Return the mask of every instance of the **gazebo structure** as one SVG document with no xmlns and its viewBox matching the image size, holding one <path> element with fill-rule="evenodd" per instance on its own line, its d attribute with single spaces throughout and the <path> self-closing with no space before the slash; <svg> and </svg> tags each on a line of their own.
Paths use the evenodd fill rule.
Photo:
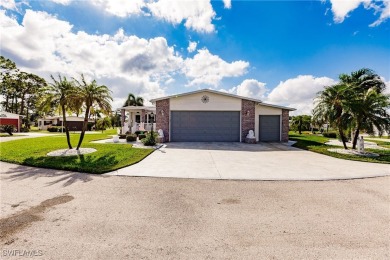
<svg viewBox="0 0 390 260">
<path fill-rule="evenodd" d="M 127 106 L 120 108 L 121 114 L 121 122 L 122 128 L 121 133 L 124 134 L 128 132 L 133 133 L 137 131 L 151 131 L 153 123 L 153 129 L 156 129 L 155 119 L 156 108 L 153 106 Z"/>
</svg>

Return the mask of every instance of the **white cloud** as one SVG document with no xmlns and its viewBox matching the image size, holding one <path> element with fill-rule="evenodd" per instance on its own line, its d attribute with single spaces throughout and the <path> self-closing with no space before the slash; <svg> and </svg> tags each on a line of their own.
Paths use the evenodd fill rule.
<svg viewBox="0 0 390 260">
<path fill-rule="evenodd" d="M 370 25 L 371 27 L 376 26 L 380 24 L 384 21 L 390 17 L 390 2 L 387 0 L 383 1 L 365 0 L 330 0 L 332 6 L 332 10 L 334 17 L 334 21 L 337 23 L 342 23 L 345 19 L 352 11 L 357 9 L 362 3 L 366 9 L 374 9 L 376 13 L 380 13 L 379 19 Z"/>
<path fill-rule="evenodd" d="M 224 8 L 229 9 L 231 8 L 231 0 L 223 0 L 224 6 Z"/>
<path fill-rule="evenodd" d="M 216 15 L 209 0 L 182 0 L 178 1 L 164 0 L 159 0 L 159 1 L 148 3 L 147 6 L 152 14 L 152 15 L 156 17 L 167 21 L 173 24 L 179 24 L 184 21 L 186 22 L 184 24 L 187 29 L 192 29 L 199 32 L 205 32 L 209 33 L 214 31 L 214 25 L 211 23 L 215 16 Z"/>
<path fill-rule="evenodd" d="M 190 40 L 189 45 L 187 49 L 188 52 L 190 53 L 195 51 L 197 47 L 197 42 L 193 42 L 191 41 Z"/>
<path fill-rule="evenodd" d="M 114 15 L 120 17 L 126 17 L 130 15 L 138 14 L 142 13 L 142 9 L 146 5 L 144 0 L 114 0 L 116 1 L 110 0 L 91 0 L 90 2 L 97 7 L 104 10 L 105 11 L 112 15 Z M 67 0 L 54 0 L 57 1 L 69 1 Z"/>
<path fill-rule="evenodd" d="M 16 5 L 14 0 L 1 0 L 0 2 L 0 6 L 6 9 L 12 10 L 16 10 Z"/>
<path fill-rule="evenodd" d="M 236 94 L 241 96 L 253 98 L 257 99 L 261 99 L 265 98 L 265 94 L 267 93 L 266 83 L 260 82 L 254 79 L 245 79 L 241 84 L 234 88 L 229 91 L 231 92 L 232 90 L 236 92 Z"/>
<path fill-rule="evenodd" d="M 383 7 L 378 10 L 381 12 L 380 16 L 378 20 L 371 24 L 370 23 L 370 27 L 374 27 L 379 25 L 383 22 L 389 18 L 390 18 L 390 1 L 384 1 L 383 3 Z"/>
<path fill-rule="evenodd" d="M 185 60 L 185 66 L 183 70 L 186 76 L 191 79 L 188 85 L 190 86 L 204 84 L 212 86 L 217 87 L 222 79 L 225 77 L 235 77 L 243 75 L 246 71 L 250 63 L 243 61 L 236 61 L 229 63 L 220 58 L 219 56 L 211 54 L 207 49 L 201 49 L 193 58 L 189 58 Z"/>
<path fill-rule="evenodd" d="M 0 49 L 2 55 L 16 62 L 17 66 L 23 70 L 37 74 L 49 80 L 50 73 L 56 76 L 59 73 L 68 77 L 78 77 L 82 72 L 87 77 L 96 79 L 99 84 L 105 84 L 113 90 L 115 101 L 121 103 L 123 98 L 130 92 L 143 96 L 146 100 L 165 95 L 166 87 L 161 87 L 175 82 L 176 77 L 188 76 L 193 84 L 200 83 L 216 85 L 225 77 L 230 77 L 242 75 L 249 64 L 247 62 L 239 61 L 228 63 L 216 55 L 211 54 L 208 50 L 201 50 L 193 58 L 185 59 L 176 51 L 174 46 L 169 46 L 167 40 L 162 37 L 147 39 L 126 35 L 122 28 L 113 35 L 93 35 L 82 31 L 72 32 L 73 25 L 66 21 L 61 20 L 45 12 L 27 10 L 20 25 L 14 17 L 7 16 L 5 10 L 0 10 L 0 26 L 2 30 L 2 37 Z"/>
<path fill-rule="evenodd" d="M 295 108 L 298 110 L 293 113 L 296 114 L 310 114 L 313 107 L 313 100 L 318 92 L 323 90 L 324 86 L 334 85 L 336 81 L 330 78 L 326 77 L 315 77 L 311 75 L 300 75 L 295 78 L 292 78 L 285 81 L 280 82 L 277 87 L 275 87 L 264 101 L 266 102 L 283 105 Z"/>
<path fill-rule="evenodd" d="M 72 1 L 73 0 L 49 0 L 55 3 L 65 5 L 69 5 Z"/>
</svg>

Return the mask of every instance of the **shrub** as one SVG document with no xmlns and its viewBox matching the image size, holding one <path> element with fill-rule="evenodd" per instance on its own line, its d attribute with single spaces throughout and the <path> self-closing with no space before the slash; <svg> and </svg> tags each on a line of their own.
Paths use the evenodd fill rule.
<svg viewBox="0 0 390 260">
<path fill-rule="evenodd" d="M 30 130 L 30 129 L 26 127 L 22 127 L 20 130 L 20 132 L 29 132 Z"/>
<path fill-rule="evenodd" d="M 56 126 L 52 127 L 48 127 L 47 130 L 47 131 L 52 132 L 58 132 L 58 127 L 54 127 Z"/>
<path fill-rule="evenodd" d="M 337 138 L 337 134 L 334 132 L 325 132 L 322 134 L 324 137 L 331 138 Z"/>
<path fill-rule="evenodd" d="M 144 134 L 138 134 L 139 141 L 140 140 L 141 140 L 145 138 L 147 136 Z"/>
<path fill-rule="evenodd" d="M 130 134 L 126 136 L 126 141 L 129 142 L 133 142 L 137 140 L 137 136 L 134 134 Z"/>
<path fill-rule="evenodd" d="M 148 133 L 145 138 L 142 139 L 142 143 L 146 146 L 154 146 L 156 143 L 155 139 L 155 135 L 154 133 L 152 134 L 153 133 Z"/>
<path fill-rule="evenodd" d="M 126 134 L 119 134 L 119 139 L 126 139 Z"/>
<path fill-rule="evenodd" d="M 14 130 L 14 126 L 12 125 L 0 125 L 0 132 L 5 132 L 9 134 L 9 135 L 13 135 Z"/>
</svg>

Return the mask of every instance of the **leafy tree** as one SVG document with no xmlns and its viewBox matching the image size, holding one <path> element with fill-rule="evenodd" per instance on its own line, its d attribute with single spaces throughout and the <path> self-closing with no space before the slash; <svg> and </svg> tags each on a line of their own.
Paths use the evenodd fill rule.
<svg viewBox="0 0 390 260">
<path fill-rule="evenodd" d="M 291 120 L 291 128 L 295 130 L 296 132 L 298 129 L 299 134 L 302 134 L 302 131 L 309 130 L 310 130 L 311 124 L 311 120 L 312 122 L 311 116 L 307 115 L 299 115 L 297 116 L 293 116 Z"/>
<path fill-rule="evenodd" d="M 111 119 L 108 117 L 104 117 L 106 118 L 102 118 L 97 121 L 96 126 L 96 130 L 101 130 L 103 134 L 103 131 L 110 127 L 111 127 Z"/>
<path fill-rule="evenodd" d="M 111 112 L 111 106 L 110 101 L 112 101 L 111 92 L 106 86 L 97 84 L 96 80 L 93 80 L 90 84 L 86 81 L 83 74 L 81 76 L 81 82 L 75 80 L 78 85 L 76 98 L 80 99 L 84 103 L 85 109 L 85 113 L 82 131 L 80 137 L 78 144 L 76 149 L 79 150 L 83 140 L 85 133 L 87 129 L 88 120 L 90 113 L 91 107 L 95 105 L 96 107 L 100 109 L 103 113 L 108 114 Z"/>
<path fill-rule="evenodd" d="M 127 99 L 124 104 L 124 108 L 126 106 L 143 106 L 144 100 L 142 97 L 137 97 L 134 95 L 135 94 L 129 93 Z"/>
<path fill-rule="evenodd" d="M 347 106 L 352 117 L 350 123 L 351 131 L 354 131 L 353 138 L 353 144 L 352 148 L 355 149 L 360 131 L 365 128 L 369 130 L 373 128 L 373 125 L 376 125 L 378 129 L 387 129 L 390 127 L 388 121 L 389 115 L 385 112 L 388 107 L 388 100 L 386 106 L 386 98 L 381 94 L 386 88 L 385 84 L 379 76 L 371 70 L 366 68 L 364 68 L 349 74 L 342 74 L 339 76 L 340 82 L 339 84 L 343 85 L 349 90 L 349 96 L 347 99 Z"/>
<path fill-rule="evenodd" d="M 338 129 L 338 132 L 343 143 L 344 148 L 348 149 L 346 145 L 346 138 L 344 132 L 345 128 L 346 129 L 351 118 L 351 115 L 349 114 L 348 99 L 350 97 L 350 93 L 349 89 L 345 86 L 340 84 L 336 84 L 336 85 L 325 87 L 325 89 L 317 94 L 315 102 L 315 107 L 313 111 L 313 117 L 315 121 L 322 121 L 329 122 L 333 126 Z"/>
<path fill-rule="evenodd" d="M 61 75 L 58 75 L 58 81 L 51 75 L 53 82 L 49 84 L 44 102 L 41 105 L 41 107 L 48 107 L 50 108 L 55 107 L 59 109 L 62 113 L 63 121 L 67 139 L 69 149 L 72 149 L 67 121 L 66 118 L 66 112 L 69 108 L 70 101 L 76 98 L 76 89 L 73 81 L 68 81 L 66 77 L 62 77 Z"/>
</svg>

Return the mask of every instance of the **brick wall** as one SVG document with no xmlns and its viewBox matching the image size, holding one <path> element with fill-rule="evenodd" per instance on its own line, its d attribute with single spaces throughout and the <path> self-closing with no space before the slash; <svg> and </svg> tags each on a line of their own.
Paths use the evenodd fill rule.
<svg viewBox="0 0 390 260">
<path fill-rule="evenodd" d="M 162 129 L 164 134 L 164 141 L 167 142 L 169 141 L 169 124 L 170 108 L 170 104 L 169 99 L 163 99 L 165 100 L 156 101 L 156 130 Z"/>
<path fill-rule="evenodd" d="M 286 142 L 288 141 L 289 123 L 289 110 L 287 110 L 283 109 L 282 112 L 282 142 Z"/>
<path fill-rule="evenodd" d="M 244 142 L 249 130 L 251 130 L 255 131 L 255 102 L 247 100 L 242 99 L 241 110 L 241 130 L 242 136 L 241 141 Z"/>
</svg>

